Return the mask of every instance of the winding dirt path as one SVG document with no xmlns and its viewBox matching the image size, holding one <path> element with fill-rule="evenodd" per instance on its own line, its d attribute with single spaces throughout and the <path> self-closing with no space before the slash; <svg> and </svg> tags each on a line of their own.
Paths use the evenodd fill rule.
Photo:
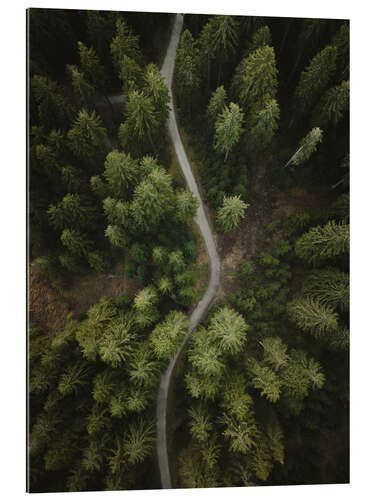
<svg viewBox="0 0 375 500">
<path fill-rule="evenodd" d="M 172 373 L 178 358 L 191 333 L 197 326 L 208 309 L 218 290 L 220 278 L 220 261 L 213 234 L 208 222 L 196 182 L 181 140 L 176 121 L 172 91 L 172 86 L 175 56 L 183 24 L 183 15 L 176 14 L 170 41 L 161 71 L 167 83 L 171 99 L 171 110 L 168 122 L 168 129 L 174 149 L 189 188 L 199 201 L 199 207 L 194 220 L 199 228 L 207 248 L 210 264 L 210 278 L 208 286 L 203 297 L 191 314 L 189 320 L 189 329 L 178 351 L 171 360 L 165 372 L 161 378 L 157 398 L 157 452 L 162 488 L 172 488 L 169 468 L 166 425 L 168 392 Z"/>
</svg>

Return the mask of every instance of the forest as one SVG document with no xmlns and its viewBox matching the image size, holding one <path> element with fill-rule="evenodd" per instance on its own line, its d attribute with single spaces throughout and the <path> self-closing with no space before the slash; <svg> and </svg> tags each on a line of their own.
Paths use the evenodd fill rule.
<svg viewBox="0 0 375 500">
<path fill-rule="evenodd" d="M 349 483 L 349 22 L 344 20 L 185 14 L 95 11 L 32 8 L 27 11 L 28 57 L 28 430 L 27 475 L 29 492 L 56 492 L 164 488 L 159 447 L 157 400 L 159 384 L 169 365 L 173 368 L 167 392 L 166 442 L 172 488 Z M 197 218 L 203 208 L 220 258 L 220 283 L 196 328 L 190 326 L 212 278 L 212 262 Z M 186 183 L 167 123 L 172 109 L 202 204 Z M 173 40 L 179 18 L 182 25 L 175 56 L 171 96 L 162 68 L 168 46 Z"/>
</svg>

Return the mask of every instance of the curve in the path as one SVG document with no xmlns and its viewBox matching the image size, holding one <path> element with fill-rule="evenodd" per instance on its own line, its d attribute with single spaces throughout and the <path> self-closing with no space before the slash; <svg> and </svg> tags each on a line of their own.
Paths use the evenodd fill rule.
<svg viewBox="0 0 375 500">
<path fill-rule="evenodd" d="M 196 327 L 208 309 L 218 290 L 220 275 L 220 260 L 216 248 L 214 237 L 206 216 L 198 188 L 188 159 L 183 146 L 177 126 L 173 101 L 172 86 L 175 57 L 176 51 L 183 25 L 183 15 L 176 14 L 169 44 L 161 71 L 167 83 L 171 99 L 171 109 L 168 124 L 168 129 L 174 149 L 189 188 L 199 201 L 199 206 L 194 220 L 199 228 L 207 248 L 210 264 L 210 277 L 208 286 L 203 297 L 189 317 L 189 329 L 178 351 L 171 360 L 165 372 L 161 378 L 157 398 L 157 452 L 162 488 L 171 488 L 171 481 L 168 458 L 166 424 L 168 391 L 173 370 L 183 348 L 187 341 L 190 334 Z"/>
</svg>

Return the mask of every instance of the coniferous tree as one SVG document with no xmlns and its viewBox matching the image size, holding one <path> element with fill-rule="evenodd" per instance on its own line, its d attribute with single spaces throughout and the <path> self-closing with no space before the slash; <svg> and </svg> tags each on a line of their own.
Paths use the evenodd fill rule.
<svg viewBox="0 0 375 500">
<path fill-rule="evenodd" d="M 88 239 L 86 235 L 80 233 L 74 229 L 65 229 L 62 233 L 60 238 L 63 245 L 73 254 L 81 256 L 86 256 L 92 246 L 92 242 Z"/>
<path fill-rule="evenodd" d="M 218 115 L 222 113 L 226 105 L 227 101 L 227 95 L 224 86 L 219 86 L 212 94 L 211 98 L 207 107 L 206 115 L 208 120 L 209 125 L 213 130 L 215 125 Z"/>
<path fill-rule="evenodd" d="M 349 251 L 349 224 L 337 224 L 333 221 L 329 221 L 325 226 L 317 226 L 312 228 L 298 239 L 296 243 L 296 252 L 299 257 L 311 263 L 316 263 L 326 259 L 332 258 Z"/>
<path fill-rule="evenodd" d="M 325 93 L 318 104 L 314 113 L 313 119 L 314 123 L 318 123 L 323 126 L 330 125 L 336 126 L 343 118 L 349 107 L 349 81 L 343 81 L 341 84 L 331 88 Z"/>
<path fill-rule="evenodd" d="M 315 152 L 317 148 L 317 144 L 322 141 L 323 137 L 323 132 L 319 127 L 314 128 L 300 141 L 298 149 L 296 151 L 288 161 L 284 167 L 286 167 L 290 164 L 296 166 L 301 164 L 309 159 L 313 152 Z"/>
<path fill-rule="evenodd" d="M 217 212 L 217 220 L 220 227 L 224 232 L 229 232 L 235 230 L 238 226 L 241 220 L 241 219 L 245 217 L 245 210 L 249 205 L 241 200 L 240 196 L 234 196 L 228 197 L 224 196 L 224 199 L 222 205 Z"/>
<path fill-rule="evenodd" d="M 240 107 L 234 103 L 230 103 L 229 108 L 226 105 L 222 113 L 218 115 L 215 126 L 216 131 L 214 148 L 225 154 L 224 161 L 225 163 L 229 153 L 238 142 L 243 130 L 242 126 L 243 120 L 243 113 Z"/>
<path fill-rule="evenodd" d="M 135 35 L 132 30 L 123 19 L 117 19 L 116 24 L 116 36 L 112 40 L 110 47 L 113 62 L 118 71 L 120 68 L 122 59 L 125 54 L 139 64 L 142 62 L 142 56 L 139 45 L 139 36 Z"/>
<path fill-rule="evenodd" d="M 157 117 L 155 107 L 152 101 L 151 97 L 146 96 L 143 91 L 134 90 L 134 91 L 130 93 L 126 104 L 126 119 L 121 125 L 118 133 L 121 145 L 125 150 L 132 146 L 132 141 L 136 141 L 136 145 L 142 150 L 146 138 L 154 153 L 156 153 L 153 137 L 154 133 L 160 124 Z"/>
<path fill-rule="evenodd" d="M 68 135 L 69 146 L 75 156 L 79 159 L 92 163 L 106 151 L 106 131 L 99 116 L 96 115 L 95 110 L 91 113 L 83 109 L 79 113 L 71 129 L 69 130 Z"/>
<path fill-rule="evenodd" d="M 259 111 L 250 122 L 250 129 L 247 135 L 246 139 L 249 145 L 250 150 L 256 152 L 265 150 L 271 142 L 278 127 L 280 112 L 277 100 L 273 99 L 266 104 L 265 108 Z"/>
<path fill-rule="evenodd" d="M 298 84 L 295 93 L 298 104 L 298 111 L 303 112 L 308 111 L 322 92 L 326 89 L 331 80 L 336 69 L 337 49 L 335 46 L 327 46 L 312 59 L 307 67 L 302 73 Z"/>
<path fill-rule="evenodd" d="M 188 330 L 189 322 L 185 314 L 177 311 L 171 311 L 167 316 L 164 321 L 156 326 L 152 332 L 150 338 L 151 345 L 157 358 L 166 360 L 170 359 L 177 350 L 181 342 Z"/>
<path fill-rule="evenodd" d="M 268 100 L 275 98 L 278 83 L 277 78 L 277 72 L 274 49 L 266 45 L 250 53 L 248 57 L 242 60 L 235 72 L 232 84 L 233 92 L 238 98 L 240 104 L 244 110 L 249 110 L 252 112 L 257 109 L 262 109 Z"/>
<path fill-rule="evenodd" d="M 177 93 L 180 105 L 183 110 L 188 112 L 191 117 L 193 100 L 196 92 L 199 87 L 199 75 L 197 65 L 197 57 L 196 53 L 195 42 L 191 33 L 187 28 L 182 34 L 176 53 L 175 66 Z"/>
<path fill-rule="evenodd" d="M 316 299 L 321 303 L 332 307 L 341 311 L 347 311 L 349 307 L 349 274 L 334 268 L 327 268 L 312 271 L 305 280 L 303 284 L 303 293 Z"/>
<path fill-rule="evenodd" d="M 89 108 L 92 104 L 94 100 L 95 94 L 95 89 L 87 80 L 83 72 L 82 73 L 76 65 L 67 65 L 67 71 L 71 80 L 73 88 L 77 95 L 79 96 L 81 104 Z"/>
<path fill-rule="evenodd" d="M 316 337 L 320 337 L 324 335 L 328 335 L 333 331 L 337 330 L 338 326 L 338 315 L 333 310 L 331 306 L 321 304 L 320 302 L 312 298 L 306 298 L 302 299 L 297 299 L 287 304 L 287 311 L 291 319 L 296 323 L 298 327 L 305 331 L 310 332 Z"/>
</svg>

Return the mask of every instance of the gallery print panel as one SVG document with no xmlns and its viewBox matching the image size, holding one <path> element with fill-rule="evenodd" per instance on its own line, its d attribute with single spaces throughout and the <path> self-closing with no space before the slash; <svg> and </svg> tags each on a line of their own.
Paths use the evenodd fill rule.
<svg viewBox="0 0 375 500">
<path fill-rule="evenodd" d="M 28 410 L 27 477 L 29 492 L 59 492 L 348 483 L 349 479 L 349 20 L 31 8 L 27 11 L 28 155 Z"/>
</svg>

